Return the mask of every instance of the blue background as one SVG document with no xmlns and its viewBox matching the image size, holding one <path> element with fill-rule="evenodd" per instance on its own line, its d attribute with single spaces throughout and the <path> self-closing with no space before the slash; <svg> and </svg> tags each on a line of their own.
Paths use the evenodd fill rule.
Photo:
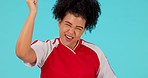
<svg viewBox="0 0 148 78">
<path fill-rule="evenodd" d="M 108 59 L 113 69 L 117 76 L 117 78 L 148 78 L 148 71 L 147 73 L 148 67 L 148 32 L 148 0 L 100 0 L 101 7 L 102 11 L 102 15 L 99 19 L 96 29 L 90 34 L 89 32 L 83 33 L 85 34 L 81 37 L 86 40 L 95 44 L 101 48 Z M 15 48 L 16 42 L 21 30 L 28 15 L 29 11 L 27 6 L 25 0 L 0 0 L 0 78 L 39 78 L 40 74 L 40 70 L 37 66 L 33 68 L 30 68 L 24 65 L 23 63 L 20 59 L 16 57 L 15 52 Z M 57 25 L 57 21 L 53 19 L 52 10 L 51 10 L 55 2 L 55 0 L 39 0 L 38 3 L 38 12 L 35 23 L 35 27 L 33 36 L 33 40 L 37 39 L 41 40 L 52 39 L 56 37 L 58 37 L 58 31 L 59 29 Z"/>
</svg>

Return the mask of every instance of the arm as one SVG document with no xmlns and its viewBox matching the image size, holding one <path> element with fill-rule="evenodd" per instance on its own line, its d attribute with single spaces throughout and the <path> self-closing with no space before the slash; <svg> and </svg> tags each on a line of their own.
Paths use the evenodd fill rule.
<svg viewBox="0 0 148 78">
<path fill-rule="evenodd" d="M 37 0 L 26 0 L 27 3 L 30 10 L 30 12 L 26 21 L 21 32 L 17 42 L 16 45 L 16 54 L 19 58 L 25 62 L 28 62 L 32 64 L 35 64 L 36 60 L 36 55 L 34 51 L 31 47 L 32 37 L 34 26 L 34 21 L 36 16 L 37 10 Z"/>
</svg>

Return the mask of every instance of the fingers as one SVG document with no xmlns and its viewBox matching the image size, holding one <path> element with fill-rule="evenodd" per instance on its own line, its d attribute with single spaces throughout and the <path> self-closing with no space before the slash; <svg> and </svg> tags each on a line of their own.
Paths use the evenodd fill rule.
<svg viewBox="0 0 148 78">
<path fill-rule="evenodd" d="M 39 0 L 34 0 L 33 4 L 34 3 L 36 5 L 38 1 Z"/>
<path fill-rule="evenodd" d="M 37 12 L 37 6 L 38 0 L 26 0 L 26 1 L 31 12 L 34 11 L 32 12 Z"/>
<path fill-rule="evenodd" d="M 32 3 L 37 4 L 38 0 L 26 0 L 27 3 L 30 4 Z"/>
<path fill-rule="evenodd" d="M 37 4 L 38 0 L 33 1 Z"/>
</svg>

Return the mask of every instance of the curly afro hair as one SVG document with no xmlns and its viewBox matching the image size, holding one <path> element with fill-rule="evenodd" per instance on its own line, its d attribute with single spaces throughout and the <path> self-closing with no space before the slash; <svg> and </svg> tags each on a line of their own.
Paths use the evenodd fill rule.
<svg viewBox="0 0 148 78">
<path fill-rule="evenodd" d="M 96 0 L 57 0 L 55 6 L 53 8 L 53 14 L 55 19 L 60 20 L 60 19 L 62 20 L 65 16 L 67 13 L 71 13 L 76 16 L 80 16 L 85 19 L 86 19 L 86 23 L 85 27 L 87 31 L 88 30 L 91 32 L 96 26 L 99 15 L 100 17 L 101 12 L 100 5 L 98 1 Z"/>
</svg>

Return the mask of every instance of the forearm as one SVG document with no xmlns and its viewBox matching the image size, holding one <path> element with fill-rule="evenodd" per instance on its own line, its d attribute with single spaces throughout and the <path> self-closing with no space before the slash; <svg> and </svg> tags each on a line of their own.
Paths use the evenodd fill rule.
<svg viewBox="0 0 148 78">
<path fill-rule="evenodd" d="M 35 16 L 36 18 L 36 14 L 37 13 L 33 12 L 30 11 L 29 15 L 24 25 L 19 37 L 16 45 L 16 55 L 21 58 L 21 57 L 25 57 L 27 55 L 27 51 L 28 53 L 31 47 L 32 38 L 34 26 Z"/>
</svg>

